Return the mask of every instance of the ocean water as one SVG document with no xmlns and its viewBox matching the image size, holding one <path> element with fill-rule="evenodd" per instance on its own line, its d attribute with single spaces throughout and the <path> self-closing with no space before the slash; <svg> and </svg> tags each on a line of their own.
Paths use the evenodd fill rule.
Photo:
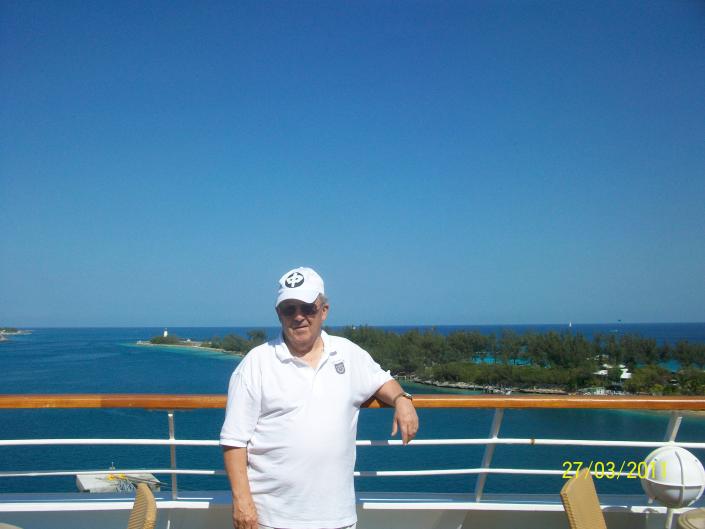
<svg viewBox="0 0 705 529">
<path fill-rule="evenodd" d="M 239 359 L 227 354 L 183 348 L 135 346 L 135 342 L 161 333 L 162 328 L 107 328 L 53 329 L 35 329 L 31 335 L 16 336 L 0 344 L 0 393 L 226 393 L 228 379 Z M 166 413 L 124 409 L 105 410 L 0 410 L 0 438 L 168 437 Z M 637 411 L 545 410 L 506 410 L 500 437 L 662 440 L 668 421 L 668 413 Z M 112 463 L 118 468 L 169 467 L 169 447 L 0 447 L 0 472 L 35 469 L 107 469 Z M 359 447 L 357 470 L 476 468 L 480 465 L 484 447 Z M 565 461 L 637 462 L 643 460 L 649 449 L 557 448 L 498 445 L 492 466 L 563 470 Z M 493 410 L 421 410 L 419 439 L 487 437 Z M 472 492 L 476 476 L 359 478 L 356 484 L 359 491 Z M 176 436 L 183 439 L 217 439 L 223 417 L 223 410 L 176 411 Z M 673 343 L 681 339 L 705 342 L 705 324 L 653 324 L 645 325 L 623 325 L 617 332 L 632 332 Z M 562 477 L 491 476 L 487 479 L 486 492 L 557 491 L 562 485 Z M 74 491 L 76 486 L 72 477 L 40 478 L 0 478 L 0 491 Z M 387 439 L 391 428 L 392 410 L 361 410 L 357 439 Z M 223 468 L 219 448 L 178 447 L 177 458 L 179 467 L 204 469 Z M 677 439 L 702 442 L 705 438 L 705 418 L 690 414 L 684 420 Z M 233 332 L 243 334 L 250 328 L 173 328 L 170 332 L 185 338 L 202 339 Z M 227 488 L 225 478 L 180 476 L 179 488 L 194 490 Z M 638 479 L 598 480 L 598 492 L 641 493 Z M 570 332 L 581 332 L 587 336 L 595 332 L 610 332 L 614 325 L 573 326 Z M 567 331 L 567 326 L 512 326 L 517 332 L 559 330 Z M 440 332 L 464 329 L 497 332 L 505 326 L 460 327 L 435 327 Z M 413 393 L 440 393 L 438 388 L 410 384 L 406 387 Z M 277 329 L 268 328 L 270 337 Z M 705 454 L 697 451 L 702 462 Z"/>
</svg>

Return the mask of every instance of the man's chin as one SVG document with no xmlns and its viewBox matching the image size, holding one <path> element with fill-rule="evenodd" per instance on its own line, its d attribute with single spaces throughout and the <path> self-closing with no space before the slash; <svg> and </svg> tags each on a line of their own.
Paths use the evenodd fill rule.
<svg viewBox="0 0 705 529">
<path fill-rule="evenodd" d="M 306 327 L 307 328 L 291 329 L 289 334 L 293 340 L 300 341 L 307 341 L 310 337 L 310 329 Z"/>
</svg>

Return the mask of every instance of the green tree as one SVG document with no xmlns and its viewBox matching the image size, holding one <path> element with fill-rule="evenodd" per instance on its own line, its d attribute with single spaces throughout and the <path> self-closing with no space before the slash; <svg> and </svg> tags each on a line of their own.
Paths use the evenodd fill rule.
<svg viewBox="0 0 705 529">
<path fill-rule="evenodd" d="M 246 333 L 249 339 L 251 348 L 266 342 L 267 340 L 266 334 L 264 330 L 260 329 L 251 330 Z"/>
<path fill-rule="evenodd" d="M 624 387 L 627 391 L 635 393 L 645 393 L 654 391 L 663 392 L 663 388 L 669 384 L 671 376 L 669 371 L 659 366 L 653 365 L 650 365 L 637 368 L 632 372 L 632 377 L 624 382 Z"/>
<path fill-rule="evenodd" d="M 166 345 L 174 345 L 178 344 L 182 341 L 179 337 L 175 335 L 171 335 L 165 336 L 158 335 L 153 337 L 149 340 L 151 344 Z"/>
</svg>

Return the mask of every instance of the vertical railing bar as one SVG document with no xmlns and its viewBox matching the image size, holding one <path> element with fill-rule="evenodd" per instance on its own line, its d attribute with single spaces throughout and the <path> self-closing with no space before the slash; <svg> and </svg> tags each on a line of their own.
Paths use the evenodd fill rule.
<svg viewBox="0 0 705 529">
<path fill-rule="evenodd" d="M 670 442 L 674 442 L 676 438 L 680 426 L 682 421 L 682 416 L 676 411 L 671 411 L 670 417 L 665 436 L 663 441 Z"/>
<path fill-rule="evenodd" d="M 503 419 L 504 409 L 496 407 L 490 431 L 490 438 L 497 439 L 501 424 Z M 492 460 L 495 446 L 494 442 L 486 445 L 481 465 L 481 468 L 485 469 L 490 467 Z M 486 472 L 478 475 L 475 488 L 475 501 L 477 502 L 481 501 L 483 491 L 487 476 Z"/>
<path fill-rule="evenodd" d="M 172 410 L 168 410 L 169 438 L 171 441 L 175 440 L 174 411 Z M 178 496 L 178 491 L 177 474 L 173 472 L 171 476 L 172 499 L 176 500 Z M 172 443 L 170 446 L 170 467 L 172 470 L 176 470 L 176 446 Z"/>
</svg>

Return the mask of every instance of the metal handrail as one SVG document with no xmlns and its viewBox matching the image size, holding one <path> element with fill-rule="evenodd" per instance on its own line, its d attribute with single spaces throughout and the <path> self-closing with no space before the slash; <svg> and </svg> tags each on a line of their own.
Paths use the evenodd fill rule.
<svg viewBox="0 0 705 529">
<path fill-rule="evenodd" d="M 550 438 L 546 439 L 536 438 L 493 438 L 439 439 L 416 439 L 410 442 L 408 446 L 491 445 L 520 445 L 543 446 L 599 446 L 645 448 L 655 448 L 668 444 L 685 448 L 698 449 L 705 449 L 705 442 L 628 441 L 623 440 L 562 439 Z M 41 446 L 94 445 L 98 446 L 109 445 L 117 446 L 122 445 L 155 446 L 212 446 L 216 447 L 220 445 L 218 440 L 153 439 L 147 438 L 66 438 L 62 439 L 50 438 L 35 438 L 33 439 L 14 439 L 0 440 L 0 447 L 15 446 Z M 404 442 L 400 440 L 356 440 L 356 446 L 400 446 Z"/>
</svg>

